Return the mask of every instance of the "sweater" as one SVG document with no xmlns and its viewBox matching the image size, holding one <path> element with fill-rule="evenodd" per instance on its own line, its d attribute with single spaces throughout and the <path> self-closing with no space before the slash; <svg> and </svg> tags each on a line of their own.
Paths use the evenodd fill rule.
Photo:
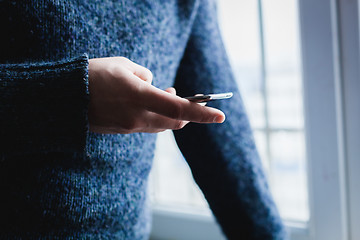
<svg viewBox="0 0 360 240">
<path fill-rule="evenodd" d="M 0 18 L 1 34 L 0 43 L 0 190 L 0 239 L 148 239 L 151 228 L 151 210 L 148 202 L 147 189 L 148 177 L 154 153 L 156 134 L 145 133 L 123 134 L 99 134 L 88 131 L 87 109 L 89 101 L 88 80 L 88 58 L 123 56 L 150 69 L 154 75 L 153 85 L 161 89 L 174 86 L 179 96 L 189 96 L 198 93 L 234 92 L 231 100 L 213 102 L 208 105 L 221 109 L 228 116 L 224 124 L 189 124 L 182 130 L 174 131 L 177 143 L 192 171 L 193 177 L 201 189 L 222 230 L 228 239 L 286 239 L 285 231 L 267 184 L 256 148 L 247 116 L 223 46 L 216 18 L 216 4 L 211 0 L 162 1 L 158 0 L 50 0 L 8 1 L 0 0 Z"/>
</svg>

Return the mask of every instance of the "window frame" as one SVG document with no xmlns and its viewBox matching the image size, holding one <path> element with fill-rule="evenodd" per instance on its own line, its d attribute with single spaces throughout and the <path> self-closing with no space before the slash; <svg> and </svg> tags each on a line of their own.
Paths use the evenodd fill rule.
<svg viewBox="0 0 360 240">
<path fill-rule="evenodd" d="M 357 227 L 360 223 L 360 190 L 359 186 L 360 178 L 359 174 L 360 168 L 359 155 L 360 157 L 360 128 L 359 124 L 360 120 L 360 109 L 359 105 L 360 101 L 360 25 L 360 5 L 358 0 L 346 1 L 342 1 L 338 0 L 337 2 L 339 41 L 339 49 L 341 62 L 341 83 L 343 118 L 343 125 L 344 145 L 345 163 L 346 183 L 347 209 L 346 214 L 348 226 L 348 239 L 360 239 L 360 229 Z"/>
<path fill-rule="evenodd" d="M 325 0 L 314 1 L 310 0 L 301 0 L 299 4 L 301 32 L 303 73 L 306 131 L 308 159 L 309 194 L 310 198 L 310 239 L 359 239 L 360 231 L 350 227 L 360 223 L 359 207 L 356 203 L 360 201 L 360 191 L 356 186 L 360 179 L 357 172 L 360 168 L 357 159 L 360 155 L 359 148 L 355 143 L 360 143 L 358 122 L 360 117 L 360 112 L 356 103 L 360 103 L 359 92 L 359 7 L 357 1 Z"/>
<path fill-rule="evenodd" d="M 304 225 L 294 222 L 285 222 L 290 234 L 290 238 L 296 240 L 319 240 L 360 239 L 360 229 L 354 226 L 360 225 L 360 189 L 357 185 L 360 181 L 360 163 L 358 159 L 360 155 L 360 123 L 360 68 L 360 56 L 359 1 L 355 0 L 344 1 L 340 0 L 298 0 L 299 12 L 302 72 L 304 99 L 306 150 L 308 173 L 308 183 L 310 214 L 310 221 Z M 197 210 L 184 211 L 181 213 L 162 206 L 155 206 L 153 213 L 153 226 L 152 239 L 196 239 L 190 236 L 195 236 L 199 239 L 222 239 L 220 231 L 214 219 L 205 215 L 191 213 Z M 192 228 L 184 230 L 187 225 Z M 179 229 L 175 226 L 185 226 Z"/>
<path fill-rule="evenodd" d="M 309 227 L 311 239 L 344 239 L 346 218 L 343 214 L 345 206 L 343 181 L 344 177 L 343 166 L 343 152 L 341 146 L 343 145 L 341 129 L 342 127 L 340 103 L 341 99 L 339 89 L 339 60 L 334 57 L 338 55 L 338 46 L 337 29 L 334 25 L 336 21 L 336 14 L 334 1 L 306 1 L 299 1 L 301 41 L 301 47 L 303 70 L 304 105 L 305 117 L 305 129 L 308 169 L 308 182 L 310 213 Z"/>
</svg>

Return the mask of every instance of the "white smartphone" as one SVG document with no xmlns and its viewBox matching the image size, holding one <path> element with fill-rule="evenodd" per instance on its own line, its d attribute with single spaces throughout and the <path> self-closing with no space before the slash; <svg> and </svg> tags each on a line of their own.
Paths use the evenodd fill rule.
<svg viewBox="0 0 360 240">
<path fill-rule="evenodd" d="M 232 97 L 233 95 L 233 93 L 231 92 L 226 92 L 228 93 L 210 94 L 205 94 L 207 95 L 201 94 L 197 94 L 193 96 L 185 97 L 185 99 L 187 99 L 190 101 L 198 103 L 202 102 L 206 102 L 215 100 L 228 99 Z"/>
</svg>

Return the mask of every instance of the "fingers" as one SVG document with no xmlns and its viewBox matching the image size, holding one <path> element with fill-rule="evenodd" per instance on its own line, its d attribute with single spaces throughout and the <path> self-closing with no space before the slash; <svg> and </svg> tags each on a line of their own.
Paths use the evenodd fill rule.
<svg viewBox="0 0 360 240">
<path fill-rule="evenodd" d="M 125 134 L 137 132 L 141 132 L 156 133 L 164 131 L 168 129 L 175 130 L 181 129 L 189 123 L 188 121 L 184 121 L 168 118 L 158 114 L 152 112 L 144 111 L 141 115 L 137 115 L 136 119 L 132 120 L 129 120 L 124 123 L 120 124 L 123 127 L 117 127 L 117 124 L 110 126 L 98 126 L 95 124 L 90 124 L 90 131 L 95 133 L 116 134 L 116 133 Z"/>
<path fill-rule="evenodd" d="M 157 132 L 162 131 L 168 129 L 177 130 L 182 128 L 187 125 L 190 121 L 185 121 L 173 119 L 164 116 L 151 112 L 146 112 L 143 117 L 142 119 L 146 119 L 146 127 L 142 128 L 141 131 L 148 132 Z"/>
<path fill-rule="evenodd" d="M 168 129 L 175 130 L 181 129 L 189 123 L 189 121 L 185 121 L 181 120 L 173 119 L 160 115 L 156 113 L 147 111 L 143 115 L 140 119 L 146 119 L 146 123 L 144 124 L 138 124 L 141 126 L 147 126 L 140 129 L 136 129 L 136 131 L 149 132 L 155 133 L 158 132 L 164 131 Z M 164 91 L 173 95 L 176 95 L 176 92 L 175 88 L 171 87 Z"/>
<path fill-rule="evenodd" d="M 220 123 L 224 121 L 225 117 L 224 113 L 217 109 L 206 107 L 177 96 L 174 88 L 169 88 L 164 91 L 155 87 L 150 84 L 153 78 L 152 74 L 148 69 L 130 61 L 129 59 L 119 57 L 117 58 L 109 58 L 89 60 L 89 86 L 91 98 L 88 111 L 90 131 L 101 133 L 119 133 L 148 132 L 160 132 L 166 129 L 178 129 L 182 128 L 190 121 L 200 123 Z"/>
<path fill-rule="evenodd" d="M 147 106 L 149 110 L 166 116 L 174 119 L 192 121 L 200 123 L 222 123 L 225 119 L 225 115 L 220 111 L 216 109 L 210 108 L 201 108 L 201 106 L 205 106 L 207 104 L 199 104 L 200 106 L 197 106 L 195 104 L 176 96 L 176 90 L 171 87 L 163 91 L 154 87 L 146 88 L 144 92 L 148 95 L 144 95 L 145 101 L 145 106 Z M 150 70 L 127 59 L 128 61 L 131 72 L 136 76 L 148 83 L 151 83 L 153 78 L 152 74 Z M 174 97 L 165 96 L 168 95 L 164 92 L 170 93 Z"/>
<path fill-rule="evenodd" d="M 203 102 L 199 103 L 196 103 L 202 106 L 206 106 L 207 102 Z"/>
<path fill-rule="evenodd" d="M 224 113 L 217 109 L 208 107 L 205 107 L 174 95 L 168 93 L 152 86 L 142 88 L 142 100 L 141 104 L 150 111 L 160 114 L 173 119 L 183 120 L 200 123 L 222 123 L 225 119 Z"/>
<path fill-rule="evenodd" d="M 153 78 L 153 74 L 152 73 L 149 69 L 138 64 L 126 58 L 124 59 L 123 59 L 126 63 L 129 70 L 135 75 L 146 82 L 150 84 L 151 84 Z"/>
<path fill-rule="evenodd" d="M 132 72 L 141 79 L 150 84 L 151 84 L 153 77 L 152 72 L 148 69 L 139 65 L 138 65 L 139 67 L 134 70 L 136 71 Z"/>
<path fill-rule="evenodd" d="M 165 91 L 171 94 L 176 95 L 176 91 L 175 88 L 171 87 L 169 89 L 168 87 Z"/>
</svg>

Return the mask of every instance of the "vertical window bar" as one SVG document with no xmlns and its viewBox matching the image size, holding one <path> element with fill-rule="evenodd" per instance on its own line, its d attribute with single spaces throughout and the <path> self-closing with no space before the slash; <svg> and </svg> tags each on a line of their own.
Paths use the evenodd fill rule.
<svg viewBox="0 0 360 240">
<path fill-rule="evenodd" d="M 266 153 L 269 166 L 269 170 L 268 177 L 270 182 L 272 182 L 272 156 L 270 142 L 270 136 L 269 111 L 268 100 L 267 83 L 267 79 L 266 58 L 265 60 L 266 55 L 264 29 L 263 13 L 262 0 L 258 0 L 258 8 L 259 28 L 260 60 L 260 71 L 262 99 L 263 99 L 264 123 L 265 124 L 264 129 L 266 143 L 265 148 Z"/>
</svg>

